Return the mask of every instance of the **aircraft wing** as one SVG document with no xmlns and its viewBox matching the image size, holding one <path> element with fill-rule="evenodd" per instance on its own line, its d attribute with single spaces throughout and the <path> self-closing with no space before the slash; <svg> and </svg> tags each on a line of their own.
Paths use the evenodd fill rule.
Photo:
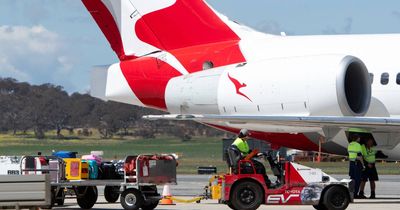
<svg viewBox="0 0 400 210">
<path fill-rule="evenodd" d="M 234 124 L 256 123 L 260 124 L 282 126 L 304 127 L 327 128 L 335 128 L 339 129 L 356 127 L 359 128 L 365 128 L 371 131 L 394 131 L 399 130 L 400 122 L 399 118 L 369 117 L 345 117 L 323 116 L 263 116 L 241 115 L 149 115 L 142 118 L 152 120 L 166 119 L 164 120 L 191 120 L 205 123 L 220 122 L 228 122 Z"/>
</svg>

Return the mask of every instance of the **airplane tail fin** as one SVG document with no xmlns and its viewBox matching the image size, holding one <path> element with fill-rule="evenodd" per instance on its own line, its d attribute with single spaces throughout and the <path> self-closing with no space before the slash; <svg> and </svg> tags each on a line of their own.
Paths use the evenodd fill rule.
<svg viewBox="0 0 400 210">
<path fill-rule="evenodd" d="M 207 3 L 202 0 L 82 0 L 82 1 L 99 26 L 109 42 L 112 48 L 121 60 L 140 57 L 158 51 L 169 51 L 199 45 L 229 41 L 240 40 L 239 36 L 228 25 L 226 21 L 210 7 Z"/>
</svg>

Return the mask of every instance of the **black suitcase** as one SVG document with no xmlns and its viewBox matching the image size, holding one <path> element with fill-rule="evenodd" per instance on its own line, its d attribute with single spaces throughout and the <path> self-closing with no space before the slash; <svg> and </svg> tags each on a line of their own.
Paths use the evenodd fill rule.
<svg viewBox="0 0 400 210">
<path fill-rule="evenodd" d="M 116 179 L 115 172 L 115 168 L 114 163 L 110 162 L 102 162 L 99 168 L 99 175 L 100 179 Z"/>
<path fill-rule="evenodd" d="M 119 179 L 119 177 L 116 172 L 116 169 L 114 163 L 110 162 L 102 162 L 100 167 L 99 168 L 99 178 L 104 180 L 111 179 Z"/>
</svg>

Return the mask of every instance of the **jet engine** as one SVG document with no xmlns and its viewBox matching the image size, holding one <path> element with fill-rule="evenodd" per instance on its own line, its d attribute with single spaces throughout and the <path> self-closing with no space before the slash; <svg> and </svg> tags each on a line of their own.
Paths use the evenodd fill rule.
<svg viewBox="0 0 400 210">
<path fill-rule="evenodd" d="M 367 113 L 371 99 L 371 85 L 367 68 L 361 60 L 353 56 L 345 55 L 319 55 L 314 56 L 284 57 L 220 67 L 174 78 L 170 80 L 167 86 L 165 98 L 168 111 L 174 114 L 232 114 L 263 115 L 300 115 L 305 116 L 309 115 L 320 116 L 362 116 Z"/>
</svg>

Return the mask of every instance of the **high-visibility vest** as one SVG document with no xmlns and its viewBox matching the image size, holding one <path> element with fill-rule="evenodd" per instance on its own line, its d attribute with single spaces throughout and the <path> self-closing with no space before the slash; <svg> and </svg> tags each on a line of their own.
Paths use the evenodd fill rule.
<svg viewBox="0 0 400 210">
<path fill-rule="evenodd" d="M 360 144 L 358 142 L 355 141 L 351 142 L 348 146 L 348 150 L 349 160 L 351 161 L 355 161 L 358 155 L 358 154 L 362 154 L 362 148 Z"/>
<path fill-rule="evenodd" d="M 362 145 L 362 153 L 364 160 L 368 163 L 375 163 L 376 161 L 376 152 L 372 147 L 368 149 L 365 145 Z"/>
<path fill-rule="evenodd" d="M 350 128 L 346 131 L 350 132 L 359 133 L 369 133 L 369 131 L 365 129 L 361 128 Z"/>
<path fill-rule="evenodd" d="M 243 156 L 246 156 L 249 152 L 250 151 L 247 141 L 244 140 L 240 138 L 238 138 L 231 144 L 237 146 L 238 150 L 239 149 Z"/>
</svg>

